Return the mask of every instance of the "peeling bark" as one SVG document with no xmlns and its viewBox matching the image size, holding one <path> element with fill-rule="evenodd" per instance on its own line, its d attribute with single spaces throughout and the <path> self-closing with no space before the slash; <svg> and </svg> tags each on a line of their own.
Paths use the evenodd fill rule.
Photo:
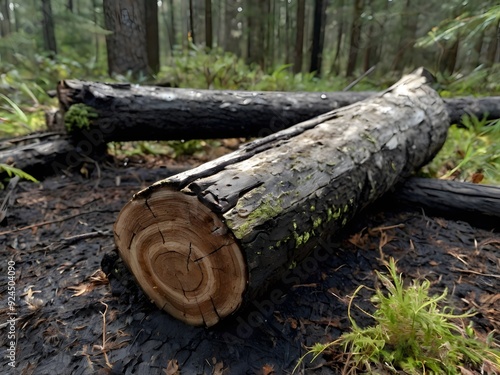
<svg viewBox="0 0 500 375">
<path fill-rule="evenodd" d="M 193 169 L 160 181 L 137 193 L 120 213 L 114 227 L 116 243 L 121 256 L 149 297 L 161 308 L 189 324 L 211 326 L 263 292 L 320 243 L 322 236 L 339 230 L 358 212 L 381 196 L 399 181 L 432 159 L 444 142 L 449 123 L 445 106 L 437 93 L 430 88 L 420 69 L 379 95 L 339 110 L 333 111 L 245 145 L 239 150 Z M 188 261 L 190 272 L 186 272 Z"/>
</svg>

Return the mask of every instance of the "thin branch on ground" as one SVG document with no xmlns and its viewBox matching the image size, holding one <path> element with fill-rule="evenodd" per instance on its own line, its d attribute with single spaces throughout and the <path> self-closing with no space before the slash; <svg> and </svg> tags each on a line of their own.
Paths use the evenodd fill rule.
<svg viewBox="0 0 500 375">
<path fill-rule="evenodd" d="M 37 228 L 43 226 L 61 222 L 72 219 L 76 217 L 88 214 L 97 213 L 106 213 L 112 211 L 110 210 L 91 210 L 93 211 L 88 211 L 82 212 L 64 217 L 57 219 L 41 222 L 18 228 L 6 231 L 0 232 L 0 235 L 3 235 L 10 234 L 30 229 Z"/>
</svg>

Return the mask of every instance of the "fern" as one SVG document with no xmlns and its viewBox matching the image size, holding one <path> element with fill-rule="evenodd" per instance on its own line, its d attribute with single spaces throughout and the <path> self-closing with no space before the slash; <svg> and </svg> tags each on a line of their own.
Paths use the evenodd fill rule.
<svg viewBox="0 0 500 375">
<path fill-rule="evenodd" d="M 0 163 L 0 173 L 2 172 L 6 172 L 9 177 L 18 176 L 21 178 L 34 182 L 39 182 L 38 180 L 29 174 L 18 168 L 13 167 L 3 163 Z"/>
</svg>

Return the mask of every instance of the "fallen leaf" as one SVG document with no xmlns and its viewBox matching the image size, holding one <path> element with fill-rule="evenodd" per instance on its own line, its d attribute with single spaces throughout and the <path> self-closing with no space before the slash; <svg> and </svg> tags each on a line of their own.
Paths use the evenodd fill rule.
<svg viewBox="0 0 500 375">
<path fill-rule="evenodd" d="M 477 184 L 479 184 L 484 178 L 484 174 L 480 172 L 475 172 L 471 177 L 471 179 L 472 183 Z"/>
<path fill-rule="evenodd" d="M 179 374 L 178 369 L 179 369 L 178 362 L 176 359 L 172 359 L 174 360 L 169 360 L 167 367 L 164 371 L 166 375 L 175 375 Z"/>
<path fill-rule="evenodd" d="M 262 374 L 265 375 L 271 375 L 275 373 L 274 367 L 273 365 L 265 364 L 262 369 Z"/>
<path fill-rule="evenodd" d="M 223 370 L 224 366 L 222 361 L 215 363 L 215 365 L 212 374 L 215 375 L 221 375 L 223 374 Z"/>
</svg>

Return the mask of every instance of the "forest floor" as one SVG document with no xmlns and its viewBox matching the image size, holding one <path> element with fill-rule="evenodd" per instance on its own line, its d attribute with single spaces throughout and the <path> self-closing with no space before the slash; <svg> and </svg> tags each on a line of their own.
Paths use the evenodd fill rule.
<svg viewBox="0 0 500 375">
<path fill-rule="evenodd" d="M 375 271 L 385 271 L 384 261 L 393 256 L 405 279 L 428 279 L 432 284 L 432 292 L 438 294 L 448 289 L 448 303 L 458 314 L 472 309 L 478 313 L 471 319 L 480 336 L 496 330 L 495 339 L 500 339 L 500 229 L 484 230 L 464 222 L 429 215 L 421 210 L 396 207 L 391 199 L 384 199 L 360 215 L 338 236 L 333 236 L 323 243 L 321 251 L 329 254 L 327 261 L 316 262 L 312 257 L 295 268 L 272 292 L 278 291 L 282 298 L 272 303 L 265 297 L 211 329 L 186 326 L 155 307 L 135 284 L 119 259 L 115 263 L 112 227 L 119 211 L 136 191 L 185 167 L 173 167 L 159 157 L 142 163 L 130 162 L 126 165 L 102 166 L 99 179 L 95 170 L 87 179 L 79 173 L 49 177 L 39 184 L 20 183 L 14 204 L 9 211 L 7 223 L 0 227 L 0 243 L 2 255 L 0 293 L 6 296 L 7 260 L 15 260 L 17 297 L 15 309 L 17 334 L 16 369 L 11 369 L 6 358 L 2 358 L 0 373 L 7 374 L 219 374 L 289 374 L 310 345 L 332 341 L 351 327 L 346 313 L 349 298 L 360 284 L 373 289 L 377 284 Z M 308 374 L 339 374 L 342 368 L 342 357 L 324 356 L 314 362 L 304 361 L 296 372 Z M 356 304 L 367 311 L 374 311 L 369 299 L 373 292 L 365 288 L 356 296 Z M 353 316 L 361 326 L 372 323 L 369 317 L 354 307 Z M 6 327 L 7 311 L 6 301 L 2 296 L 2 327 Z M 0 339 L 0 346 L 5 349 L 8 339 L 3 329 Z"/>
</svg>

